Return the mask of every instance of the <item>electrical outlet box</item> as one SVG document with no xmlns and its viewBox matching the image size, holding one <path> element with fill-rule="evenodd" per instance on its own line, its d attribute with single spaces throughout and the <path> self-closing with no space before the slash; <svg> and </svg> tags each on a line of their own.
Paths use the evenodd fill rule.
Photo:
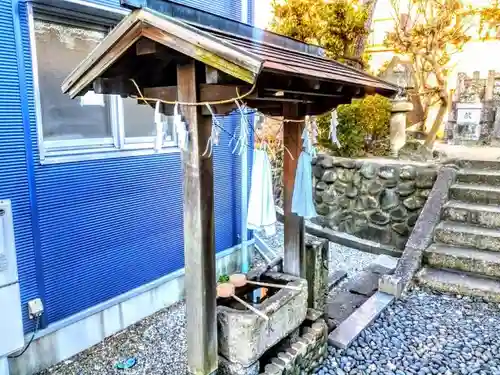
<svg viewBox="0 0 500 375">
<path fill-rule="evenodd" d="M 34 319 L 42 315 L 44 311 L 43 303 L 42 302 L 40 298 L 37 298 L 32 300 L 28 301 L 28 309 L 29 317 L 30 319 Z"/>
</svg>

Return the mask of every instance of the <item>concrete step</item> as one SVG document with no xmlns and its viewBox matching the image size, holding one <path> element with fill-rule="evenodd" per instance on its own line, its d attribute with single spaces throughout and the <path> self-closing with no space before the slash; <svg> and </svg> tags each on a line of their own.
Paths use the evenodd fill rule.
<svg viewBox="0 0 500 375">
<path fill-rule="evenodd" d="M 434 234 L 435 242 L 442 243 L 454 246 L 473 248 L 483 250 L 500 251 L 500 231 L 498 230 L 448 221 L 441 221 L 436 227 Z"/>
<path fill-rule="evenodd" d="M 476 274 L 494 277 L 500 277 L 500 252 L 493 252 L 474 249 L 449 246 L 437 244 L 432 244 L 425 252 L 425 262 L 435 268 L 443 268 L 469 272 Z"/>
<path fill-rule="evenodd" d="M 443 220 L 448 220 L 477 225 L 489 228 L 500 228 L 500 206 L 496 205 L 491 205 L 475 204 L 452 200 L 445 204 L 442 210 L 442 216 Z"/>
<path fill-rule="evenodd" d="M 482 297 L 489 301 L 500 302 L 500 281 L 494 279 L 472 275 L 424 267 L 417 273 L 416 278 L 419 283 L 424 286 L 437 291 L 463 295 Z"/>
<path fill-rule="evenodd" d="M 497 170 L 489 170 L 467 169 L 460 169 L 457 174 L 457 182 L 473 184 L 483 184 L 487 185 L 500 186 L 500 172 Z"/>
<path fill-rule="evenodd" d="M 454 162 L 459 168 L 468 169 L 491 170 L 500 170 L 500 161 L 490 160 L 458 160 Z"/>
<path fill-rule="evenodd" d="M 458 183 L 451 186 L 450 189 L 450 198 L 452 199 L 470 203 L 483 204 L 500 204 L 500 187 L 495 187 L 487 185 L 483 185 L 469 184 Z"/>
</svg>

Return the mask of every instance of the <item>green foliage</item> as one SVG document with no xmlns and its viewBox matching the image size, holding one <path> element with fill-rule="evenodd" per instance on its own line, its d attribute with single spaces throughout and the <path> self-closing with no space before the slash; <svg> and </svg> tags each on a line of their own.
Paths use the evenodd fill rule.
<svg viewBox="0 0 500 375">
<path fill-rule="evenodd" d="M 355 56 L 355 43 L 361 37 L 366 37 L 370 31 L 365 27 L 368 16 L 367 6 L 359 5 L 355 0 L 339 0 L 327 2 L 323 0 L 285 0 L 279 1 L 273 0 L 274 17 L 271 27 L 276 32 L 309 43 L 319 45 L 325 49 L 329 57 L 342 61 L 358 60 L 361 56 Z"/>
<path fill-rule="evenodd" d="M 351 104 L 341 105 L 337 107 L 338 124 L 337 129 L 337 136 L 341 146 L 340 148 L 332 144 L 328 136 L 331 116 L 328 114 L 318 118 L 319 135 L 318 140 L 320 146 L 329 150 L 336 155 L 346 157 L 357 157 L 366 155 L 367 153 L 378 155 L 387 155 L 389 149 L 388 144 L 389 126 L 391 111 L 391 104 L 389 99 L 379 95 L 368 96 L 361 100 L 356 100 Z"/>
<path fill-rule="evenodd" d="M 218 283 L 226 283 L 230 281 L 228 280 L 230 280 L 228 275 L 227 274 L 224 274 L 220 275 L 218 279 Z"/>
</svg>

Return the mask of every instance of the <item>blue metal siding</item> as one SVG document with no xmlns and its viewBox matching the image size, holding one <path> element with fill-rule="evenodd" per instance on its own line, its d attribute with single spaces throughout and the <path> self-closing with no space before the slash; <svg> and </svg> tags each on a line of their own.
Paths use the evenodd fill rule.
<svg viewBox="0 0 500 375">
<path fill-rule="evenodd" d="M 47 165 L 40 164 L 37 140 L 33 83 L 26 5 L 22 2 L 20 11 L 21 45 L 25 68 L 23 73 L 26 86 L 25 90 L 29 112 L 29 126 L 23 131 L 19 77 L 15 54 L 16 46 L 12 24 L 11 9 L 0 2 L 0 23 L 5 31 L 0 38 L 0 72 L 2 76 L 0 83 L 0 198 L 13 199 L 17 252 L 23 307 L 28 300 L 45 295 L 46 323 L 55 322 L 183 267 L 182 193 L 180 153 Z M 231 153 L 228 134 L 222 132 L 220 146 L 214 148 L 215 207 L 216 250 L 221 251 L 239 243 L 240 219 L 240 175 L 239 156 Z M 30 206 L 26 149 L 31 152 L 34 166 L 33 199 Z M 239 120 L 235 117 L 225 117 L 224 124 L 226 131 L 233 133 Z M 24 316 L 25 331 L 32 330 L 32 323 Z M 37 268 L 42 281 L 37 284 Z M 32 141 L 25 145 L 25 136 Z M 37 213 L 32 221 L 31 215 Z"/>
<path fill-rule="evenodd" d="M 234 20 L 241 21 L 241 0 L 218 0 L 214 1 L 202 0 L 178 0 L 172 2 L 175 2 L 205 11 L 229 18 Z M 112 7 L 120 7 L 120 0 L 87 0 L 91 2 Z"/>
<path fill-rule="evenodd" d="M 12 203 L 19 279 L 23 307 L 27 301 L 40 295 L 37 280 L 32 232 L 32 223 L 28 174 L 25 141 L 25 136 L 29 134 L 29 123 L 24 124 L 22 112 L 20 82 L 15 32 L 16 32 L 12 19 L 19 13 L 13 14 L 15 3 L 3 1 L 0 5 L 0 24 L 3 30 L 0 40 L 0 187 L 0 199 L 11 199 Z M 24 319 L 27 323 L 27 310 L 23 308 Z M 29 324 L 25 324 L 26 329 L 32 328 Z"/>
</svg>

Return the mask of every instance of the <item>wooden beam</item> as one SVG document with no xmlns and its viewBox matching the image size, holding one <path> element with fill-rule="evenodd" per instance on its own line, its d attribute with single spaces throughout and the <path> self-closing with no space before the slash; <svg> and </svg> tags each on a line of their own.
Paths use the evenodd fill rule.
<svg viewBox="0 0 500 375">
<path fill-rule="evenodd" d="M 202 117 L 200 107 L 190 106 L 182 106 L 181 110 L 188 125 L 190 138 L 188 150 L 183 152 L 182 161 L 184 173 L 183 182 L 183 192 L 185 271 L 187 329 L 188 373 L 204 375 L 214 374 L 218 366 L 217 333 L 215 252 L 214 229 L 213 165 L 211 157 L 201 156 L 211 133 L 211 117 Z M 189 102 L 198 102 L 197 91 L 201 77 L 197 77 L 194 60 L 191 63 L 177 66 L 178 97 L 180 101 Z"/>
<path fill-rule="evenodd" d="M 144 55 L 155 54 L 158 50 L 158 44 L 154 41 L 150 39 L 146 38 L 143 37 L 136 42 L 136 54 L 137 56 Z"/>
<path fill-rule="evenodd" d="M 301 137 L 304 125 L 304 123 L 294 122 L 284 122 L 284 144 L 293 157 L 293 160 L 286 150 L 284 153 L 284 174 L 283 178 L 284 194 L 284 272 L 299 277 L 305 277 L 304 219 L 291 212 L 292 200 L 297 165 L 299 156 L 302 150 L 302 142 Z M 283 104 L 283 115 L 284 119 L 289 119 L 296 120 L 300 119 L 299 114 L 299 105 L 294 103 Z"/>
<path fill-rule="evenodd" d="M 266 88 L 263 90 L 267 91 L 276 92 L 282 92 L 286 94 L 294 94 L 308 96 L 315 96 L 328 97 L 339 98 L 345 96 L 341 94 L 329 94 L 320 92 L 312 91 L 302 91 L 283 89 Z"/>
</svg>

